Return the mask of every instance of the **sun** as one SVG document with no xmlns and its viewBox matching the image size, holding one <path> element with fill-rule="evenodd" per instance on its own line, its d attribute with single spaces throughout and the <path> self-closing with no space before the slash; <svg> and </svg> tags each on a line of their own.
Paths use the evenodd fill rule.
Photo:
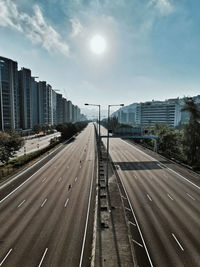
<svg viewBox="0 0 200 267">
<path fill-rule="evenodd" d="M 95 54 L 100 55 L 104 53 L 106 49 L 106 42 L 105 40 L 101 35 L 97 34 L 95 35 L 94 35 L 90 41 L 90 47 L 91 51 Z"/>
</svg>

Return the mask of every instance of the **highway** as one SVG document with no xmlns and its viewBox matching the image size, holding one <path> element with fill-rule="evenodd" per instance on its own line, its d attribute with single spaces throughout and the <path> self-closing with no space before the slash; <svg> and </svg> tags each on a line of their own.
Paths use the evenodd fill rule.
<svg viewBox="0 0 200 267">
<path fill-rule="evenodd" d="M 135 219 L 130 226 L 134 228 L 138 226 L 142 236 L 141 240 L 134 240 L 133 236 L 134 247 L 141 250 L 145 249 L 149 259 L 149 266 L 166 267 L 199 267 L 200 265 L 200 179 L 196 179 L 193 175 L 183 170 L 183 174 L 178 173 L 161 162 L 143 152 L 135 146 L 119 138 L 110 138 L 110 153 L 112 160 L 116 166 L 117 172 L 123 184 L 130 202 L 132 211 L 135 215 Z M 106 133 L 102 127 L 102 134 Z M 106 138 L 104 142 L 106 146 Z"/>
<path fill-rule="evenodd" d="M 77 139 L 69 144 L 43 167 L 33 175 L 27 178 L 27 182 L 23 184 L 6 196 L 0 199 L 0 266 L 10 267 L 55 266 L 65 266 L 69 267 L 88 266 L 88 261 L 90 254 L 91 235 L 92 231 L 91 222 L 93 218 L 93 197 L 95 183 L 93 183 L 95 175 L 95 139 L 93 125 L 89 124 L 76 138 Z"/>
</svg>

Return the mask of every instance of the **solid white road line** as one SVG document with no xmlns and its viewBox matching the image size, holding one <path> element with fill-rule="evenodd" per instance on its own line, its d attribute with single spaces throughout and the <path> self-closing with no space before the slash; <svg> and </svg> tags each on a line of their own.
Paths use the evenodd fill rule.
<svg viewBox="0 0 200 267">
<path fill-rule="evenodd" d="M 195 198 L 188 193 L 186 193 L 191 199 L 196 200 Z"/>
<path fill-rule="evenodd" d="M 174 199 L 168 194 L 167 194 L 169 198 L 173 201 Z"/>
<path fill-rule="evenodd" d="M 121 178 L 120 174 L 119 173 L 119 177 L 125 193 L 127 197 L 129 204 L 131 208 L 132 213 L 134 217 L 134 219 L 136 223 L 138 230 L 140 234 L 140 236 L 142 240 L 147 256 L 149 260 L 150 266 L 153 267 L 153 264 L 150 257 L 148 250 L 143 237 L 141 230 L 139 225 L 135 214 L 129 198 L 124 184 Z"/>
<path fill-rule="evenodd" d="M 152 201 L 151 197 L 147 194 L 148 199 L 151 201 Z"/>
<path fill-rule="evenodd" d="M 4 262 L 11 252 L 12 251 L 12 247 L 7 253 L 6 255 L 0 263 L 0 266 L 2 266 Z"/>
<path fill-rule="evenodd" d="M 69 201 L 69 199 L 67 199 L 64 206 L 66 208 L 67 205 Z"/>
<path fill-rule="evenodd" d="M 184 250 L 184 248 L 183 248 L 178 240 L 174 234 L 172 232 L 172 235 L 181 249 L 183 252 Z"/>
<path fill-rule="evenodd" d="M 23 204 L 25 201 L 24 199 L 18 206 L 18 208 L 23 205 Z"/>
<path fill-rule="evenodd" d="M 143 248 L 143 245 L 133 239 L 131 240 L 139 246 Z"/>
<path fill-rule="evenodd" d="M 77 180 L 77 176 L 75 179 L 75 183 Z"/>
<path fill-rule="evenodd" d="M 43 254 L 42 258 L 38 266 L 39 267 L 41 266 L 44 259 L 48 250 L 48 248 L 46 248 L 44 253 Z"/>
<path fill-rule="evenodd" d="M 92 177 L 90 185 L 90 190 L 88 204 L 87 214 L 85 228 L 83 240 L 81 254 L 80 258 L 79 267 L 81 267 L 82 266 L 83 256 L 85 245 L 87 230 L 88 224 L 89 214 L 91 202 L 92 191 L 94 176 L 94 161 L 93 159 L 93 164 Z"/>
<path fill-rule="evenodd" d="M 136 224 L 130 221 L 127 222 L 130 224 L 136 226 Z"/>
<path fill-rule="evenodd" d="M 158 162 L 157 165 L 162 169 L 163 169 L 163 165 L 162 167 Z"/>
<path fill-rule="evenodd" d="M 46 198 L 41 205 L 42 208 L 45 204 L 47 200 L 47 198 Z"/>
</svg>

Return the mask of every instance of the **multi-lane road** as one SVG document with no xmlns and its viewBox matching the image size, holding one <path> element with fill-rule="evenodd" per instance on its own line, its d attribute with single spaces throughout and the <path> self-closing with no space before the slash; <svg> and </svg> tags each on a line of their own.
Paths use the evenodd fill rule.
<svg viewBox="0 0 200 267">
<path fill-rule="evenodd" d="M 123 184 L 130 202 L 132 211 L 135 216 L 135 221 L 131 223 L 131 227 L 139 227 L 142 235 L 141 240 L 133 240 L 135 246 L 145 250 L 149 258 L 149 266 L 166 267 L 200 267 L 200 180 L 186 172 L 182 175 L 168 167 L 162 162 L 158 161 L 140 150 L 136 147 L 120 139 L 110 138 L 110 154 L 113 161 L 117 168 L 118 174 Z M 102 133 L 106 134 L 103 128 Z"/>
<path fill-rule="evenodd" d="M 91 236 L 92 231 L 91 227 L 92 213 L 92 202 L 94 185 L 95 143 L 94 128 L 91 124 L 75 138 L 77 139 L 69 144 L 61 151 L 40 169 L 19 186 L 5 196 L 0 199 L 0 266 L 11 267 L 54 266 L 65 266 L 70 267 L 89 266 L 88 260 L 90 255 L 89 250 L 84 247 L 91 245 L 91 240 L 87 241 Z"/>
<path fill-rule="evenodd" d="M 91 249 L 92 233 L 92 225 L 94 202 L 95 139 L 93 125 L 89 125 L 74 141 L 67 145 L 36 172 L 30 176 L 28 170 L 26 180 L 23 173 L 23 183 L 14 183 L 11 190 L 12 182 L 8 186 L 8 193 L 4 184 L 0 192 L 0 266 L 10 267 L 55 266 L 67 266 L 71 267 L 90 266 L 89 258 Z M 137 228 L 140 233 L 140 238 L 133 236 L 134 250 L 141 249 L 148 255 L 148 266 L 165 267 L 200 267 L 200 180 L 192 174 L 182 169 L 181 173 L 170 167 L 162 159 L 158 160 L 140 150 L 135 146 L 120 139 L 110 139 L 110 154 L 114 163 L 117 167 L 117 171 L 126 192 L 122 199 L 128 198 L 131 207 L 125 211 L 134 214 L 130 227 Z M 106 130 L 102 129 L 103 135 Z M 139 266 L 147 266 L 145 261 L 144 265 Z"/>
</svg>

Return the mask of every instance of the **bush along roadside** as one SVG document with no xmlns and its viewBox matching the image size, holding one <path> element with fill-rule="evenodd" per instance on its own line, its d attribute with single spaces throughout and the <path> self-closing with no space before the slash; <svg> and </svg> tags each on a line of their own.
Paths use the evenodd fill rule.
<svg viewBox="0 0 200 267">
<path fill-rule="evenodd" d="M 21 156 L 18 157 L 9 161 L 8 163 L 1 166 L 0 169 L 0 182 L 6 177 L 14 174 L 21 169 L 21 168 L 26 167 L 27 164 L 35 160 L 41 156 L 48 152 L 57 146 L 61 141 L 59 140 L 51 142 L 47 147 L 46 147 L 31 153 Z"/>
</svg>

